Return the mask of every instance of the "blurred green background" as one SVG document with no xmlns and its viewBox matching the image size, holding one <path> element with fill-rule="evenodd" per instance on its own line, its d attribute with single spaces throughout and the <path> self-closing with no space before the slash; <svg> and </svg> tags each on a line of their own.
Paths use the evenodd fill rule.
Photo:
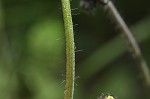
<svg viewBox="0 0 150 99">
<path fill-rule="evenodd" d="M 0 99 L 63 99 L 65 88 L 65 39 L 61 4 L 61 0 L 0 0 Z M 75 99 L 97 99 L 102 93 L 115 95 L 119 99 L 150 99 L 147 95 L 146 87 L 143 83 L 142 77 L 131 55 L 128 51 L 127 45 L 124 39 L 113 22 L 113 19 L 110 19 L 108 14 L 103 11 L 102 7 L 97 7 L 97 10 L 92 14 L 83 13 L 79 6 L 79 0 L 72 0 L 71 3 L 73 18 L 76 49 L 76 69 Z M 147 61 L 150 69 L 150 0 L 113 0 L 119 11 L 133 32 L 141 48 L 145 58 Z"/>
</svg>

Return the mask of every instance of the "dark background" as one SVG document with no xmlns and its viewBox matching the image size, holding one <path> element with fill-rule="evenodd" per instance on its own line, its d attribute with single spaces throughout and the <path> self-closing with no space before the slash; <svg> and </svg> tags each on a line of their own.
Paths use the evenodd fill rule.
<svg viewBox="0 0 150 99">
<path fill-rule="evenodd" d="M 0 99 L 63 99 L 65 88 L 65 39 L 61 4 L 61 0 L 0 0 Z M 137 66 L 132 58 L 132 55 L 128 51 L 127 45 L 124 38 L 119 34 L 121 34 L 114 22 L 107 12 L 106 13 L 100 5 L 95 12 L 87 14 L 82 11 L 79 6 L 79 0 L 72 0 L 71 5 L 73 18 L 76 49 L 76 70 L 75 99 L 97 99 L 102 93 L 115 95 L 119 99 L 150 99 L 146 93 L 147 86 L 143 82 L 142 76 L 139 71 Z M 113 0 L 114 3 L 126 22 L 133 32 L 138 41 L 148 65 L 150 66 L 150 0 Z"/>
</svg>

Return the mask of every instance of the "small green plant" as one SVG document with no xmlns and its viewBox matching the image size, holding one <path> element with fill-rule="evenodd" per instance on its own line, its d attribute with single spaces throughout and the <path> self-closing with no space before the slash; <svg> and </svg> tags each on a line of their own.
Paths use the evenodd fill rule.
<svg viewBox="0 0 150 99">
<path fill-rule="evenodd" d="M 96 8 L 97 3 L 98 3 L 105 6 L 103 7 L 111 14 L 109 15 L 114 21 L 115 19 L 116 25 L 118 25 L 120 30 L 122 31 L 124 36 L 125 36 L 126 40 L 129 45 L 129 49 L 131 49 L 131 54 L 132 54 L 134 59 L 137 63 L 137 64 L 141 70 L 141 74 L 142 74 L 144 78 L 144 82 L 146 83 L 149 88 L 150 84 L 150 76 L 148 67 L 146 62 L 142 54 L 137 42 L 132 34 L 132 33 L 126 24 L 123 19 L 120 15 L 116 8 L 111 0 L 81 0 L 80 6 L 87 11 L 91 11 Z M 75 57 L 74 44 L 74 40 L 73 27 L 71 14 L 70 5 L 70 1 L 68 0 L 62 0 L 62 6 L 64 19 L 64 23 L 66 36 L 66 55 L 67 59 L 66 64 L 66 88 L 65 95 L 64 99 L 73 99 L 74 89 L 74 85 L 75 67 Z M 115 99 L 113 96 L 109 95 L 105 96 L 103 96 L 98 99 Z"/>
</svg>

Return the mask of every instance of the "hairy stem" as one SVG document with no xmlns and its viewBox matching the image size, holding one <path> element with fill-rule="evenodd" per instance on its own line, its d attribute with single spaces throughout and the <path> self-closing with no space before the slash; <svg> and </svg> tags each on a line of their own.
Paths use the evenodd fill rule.
<svg viewBox="0 0 150 99">
<path fill-rule="evenodd" d="M 73 99 L 74 89 L 74 84 L 75 68 L 75 48 L 74 41 L 73 26 L 71 13 L 70 4 L 70 0 L 61 0 L 62 2 L 62 7 L 64 19 L 64 23 L 66 36 L 66 87 L 64 99 Z"/>
<path fill-rule="evenodd" d="M 109 16 L 113 18 L 113 20 L 114 18 L 116 23 L 123 32 L 123 34 L 125 37 L 129 45 L 129 47 L 131 50 L 131 52 L 135 60 L 139 66 L 139 67 L 141 71 L 142 76 L 143 74 L 144 81 L 149 88 L 150 86 L 150 75 L 148 67 L 146 62 L 137 43 L 133 35 L 128 27 L 124 21 L 115 7 L 112 1 L 110 0 L 108 0 L 106 3 L 106 0 L 104 0 L 105 2 L 105 7 L 108 12 L 109 10 L 110 15 Z"/>
</svg>

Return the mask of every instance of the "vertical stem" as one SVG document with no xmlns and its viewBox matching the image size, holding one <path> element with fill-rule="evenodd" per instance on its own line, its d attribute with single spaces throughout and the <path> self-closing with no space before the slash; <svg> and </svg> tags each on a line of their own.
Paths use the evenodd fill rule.
<svg viewBox="0 0 150 99">
<path fill-rule="evenodd" d="M 2 0 L 0 0 L 0 51 L 1 55 L 0 53 L 0 59 L 1 57 L 3 61 L 6 61 L 5 64 L 9 64 L 9 66 L 12 66 L 13 65 L 12 60 L 13 60 L 11 50 L 9 43 L 8 36 L 8 34 L 5 30 L 5 20 L 4 16 L 5 16 L 3 9 Z"/>
<path fill-rule="evenodd" d="M 0 47 L 3 45 L 1 44 L 2 42 L 3 37 L 2 37 L 4 33 L 3 34 L 4 30 L 4 21 L 3 12 L 2 5 L 2 1 L 0 0 Z"/>
<path fill-rule="evenodd" d="M 131 49 L 131 53 L 132 53 L 134 58 L 137 63 L 137 66 L 138 64 L 141 71 L 142 76 L 143 74 L 144 81 L 149 88 L 150 86 L 150 75 L 148 67 L 146 62 L 137 43 L 135 39 L 130 30 L 124 21 L 115 7 L 112 1 L 111 0 L 107 0 L 107 2 L 105 2 L 106 11 L 107 9 L 110 13 L 110 18 L 111 16 L 114 20 L 115 18 L 115 21 L 119 27 L 123 32 L 124 35 L 126 39 L 129 44 L 129 48 Z"/>
<path fill-rule="evenodd" d="M 71 13 L 70 4 L 70 0 L 61 0 L 62 2 L 62 7 L 64 19 L 65 32 L 66 36 L 66 89 L 64 99 L 73 99 L 74 89 L 74 84 L 75 68 L 75 48 L 74 41 L 73 26 Z"/>
</svg>

